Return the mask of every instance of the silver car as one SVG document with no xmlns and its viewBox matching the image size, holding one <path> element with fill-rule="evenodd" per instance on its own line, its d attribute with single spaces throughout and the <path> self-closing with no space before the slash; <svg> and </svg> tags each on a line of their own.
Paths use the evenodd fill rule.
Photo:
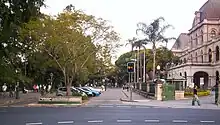
<svg viewBox="0 0 220 125">
<path fill-rule="evenodd" d="M 56 95 L 59 96 L 65 96 L 67 93 L 67 88 L 65 87 L 59 87 L 57 90 Z M 74 93 L 78 93 L 82 95 L 83 96 L 87 94 L 81 92 L 75 88 L 73 87 L 71 87 L 71 92 Z"/>
</svg>

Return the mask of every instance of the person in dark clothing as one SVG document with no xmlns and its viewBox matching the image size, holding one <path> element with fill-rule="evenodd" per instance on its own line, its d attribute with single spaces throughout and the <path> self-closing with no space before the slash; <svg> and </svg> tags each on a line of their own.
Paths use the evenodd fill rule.
<svg viewBox="0 0 220 125">
<path fill-rule="evenodd" d="M 193 91 L 193 97 L 192 104 L 194 107 L 195 104 L 195 100 L 200 107 L 200 103 L 197 93 L 197 86 L 194 86 Z"/>
</svg>

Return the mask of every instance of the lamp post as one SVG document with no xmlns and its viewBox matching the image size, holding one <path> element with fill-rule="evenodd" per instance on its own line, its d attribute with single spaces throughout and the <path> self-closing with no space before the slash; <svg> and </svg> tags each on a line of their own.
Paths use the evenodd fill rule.
<svg viewBox="0 0 220 125">
<path fill-rule="evenodd" d="M 53 73 L 50 73 L 50 81 L 52 83 L 50 83 L 52 87 L 53 79 Z"/>
<path fill-rule="evenodd" d="M 159 65 L 155 68 L 157 68 L 158 74 L 158 81 L 160 78 L 160 65 Z"/>
<path fill-rule="evenodd" d="M 15 88 L 15 98 L 17 99 L 21 98 L 19 96 L 19 82 L 17 80 Z M 17 75 L 19 73 L 20 72 L 16 69 L 15 71 Z"/>
</svg>

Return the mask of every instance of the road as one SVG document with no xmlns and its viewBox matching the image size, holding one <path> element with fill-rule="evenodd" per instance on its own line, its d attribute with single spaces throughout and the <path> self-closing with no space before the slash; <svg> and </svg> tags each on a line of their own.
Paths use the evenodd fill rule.
<svg viewBox="0 0 220 125">
<path fill-rule="evenodd" d="M 126 96 L 122 93 L 122 89 L 121 88 L 109 89 L 107 87 L 107 91 L 103 92 L 99 97 L 94 97 L 89 100 L 88 105 L 90 106 L 94 105 L 109 104 L 122 104 L 122 101 L 121 103 L 120 98 L 123 98 L 121 97 Z"/>
<path fill-rule="evenodd" d="M 177 109 L 167 108 L 153 107 L 149 107 L 122 105 L 102 105 L 94 107 L 84 107 L 66 108 L 62 107 L 58 108 L 42 108 L 44 107 L 36 108 L 29 108 L 25 107 L 21 108 L 16 107 L 12 108 L 0 108 L 0 124 L 3 125 L 53 125 L 98 125 L 96 124 L 105 125 L 118 125 L 123 123 L 123 125 L 187 125 L 219 125 L 220 121 L 219 117 L 220 111 L 218 110 L 213 110 L 191 109 Z"/>
</svg>

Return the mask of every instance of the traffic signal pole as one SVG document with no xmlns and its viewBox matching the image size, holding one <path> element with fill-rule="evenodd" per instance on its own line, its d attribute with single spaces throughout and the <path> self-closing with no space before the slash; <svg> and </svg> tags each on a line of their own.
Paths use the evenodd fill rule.
<svg viewBox="0 0 220 125">
<path fill-rule="evenodd" d="M 131 73 L 129 71 L 129 82 L 130 94 L 130 101 L 132 101 L 132 83 L 131 78 L 132 80 L 131 76 L 132 77 Z"/>
</svg>

